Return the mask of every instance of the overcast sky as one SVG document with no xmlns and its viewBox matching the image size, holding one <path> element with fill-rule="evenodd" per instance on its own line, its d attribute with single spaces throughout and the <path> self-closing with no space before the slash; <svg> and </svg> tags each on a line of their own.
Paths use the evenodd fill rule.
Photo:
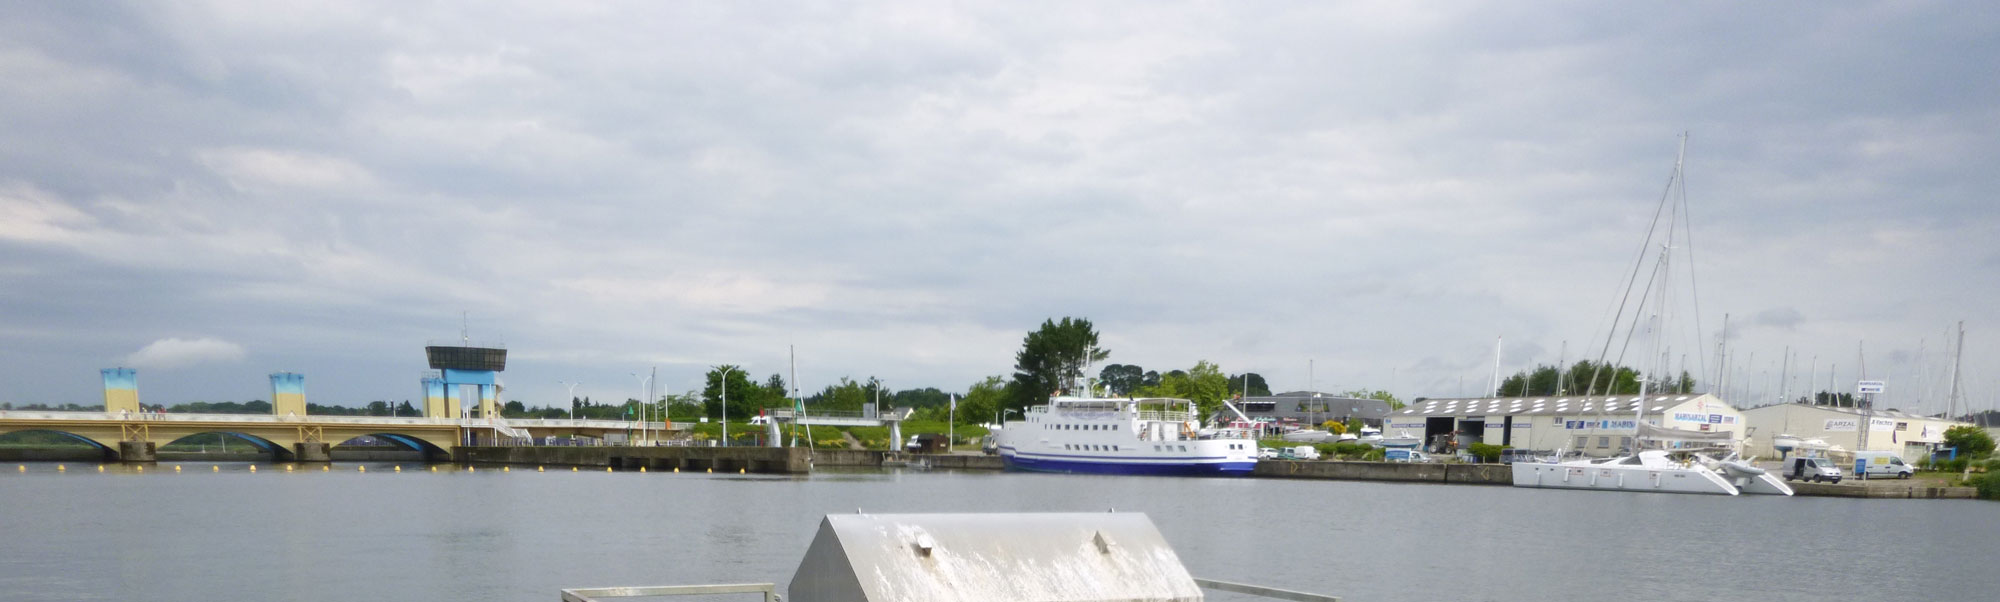
<svg viewBox="0 0 2000 602">
<path fill-rule="evenodd" d="M 790 345 L 808 392 L 844 376 L 960 391 L 983 376 L 1009 374 L 1022 337 L 1047 317 L 1089 317 L 1116 361 L 1163 371 L 1213 360 L 1229 373 L 1261 372 L 1277 390 L 1387 388 L 1404 397 L 1478 394 L 1490 384 L 1497 336 L 1506 372 L 1596 353 L 1686 131 L 1693 279 L 1680 278 L 1667 320 L 1696 335 L 1659 353 L 1714 369 L 1715 336 L 1728 313 L 1742 406 L 1774 396 L 1784 348 L 1849 389 L 1865 342 L 1868 376 L 1891 381 L 1886 405 L 1941 412 L 1947 328 L 1966 321 L 1965 382 L 1979 407 L 1991 406 L 2000 351 L 2000 13 L 1992 3 L 1779 4 L 1703 3 L 669 3 L 399 2 L 12 2 L 0 10 L 0 402 L 102 403 L 98 368 L 136 366 L 145 403 L 268 399 L 270 371 L 303 372 L 311 402 L 344 405 L 418 398 L 426 341 L 457 341 L 465 314 L 472 340 L 508 346 L 507 397 L 533 405 L 561 403 L 566 380 L 597 400 L 638 396 L 637 373 L 657 366 L 665 389 L 688 390 L 709 364 L 741 363 L 760 379 L 785 370 Z"/>
</svg>

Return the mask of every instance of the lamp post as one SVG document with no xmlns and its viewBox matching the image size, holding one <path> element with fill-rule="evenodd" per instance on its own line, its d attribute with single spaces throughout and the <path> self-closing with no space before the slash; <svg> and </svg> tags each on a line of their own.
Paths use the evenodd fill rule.
<svg viewBox="0 0 2000 602">
<path fill-rule="evenodd" d="M 638 396 L 640 402 L 636 410 L 636 415 L 639 420 L 642 438 L 645 432 L 646 405 L 643 400 L 646 396 L 646 388 L 650 383 L 651 375 L 641 377 L 635 373 L 631 373 L 634 378 L 639 381 L 640 387 L 640 392 Z"/>
<path fill-rule="evenodd" d="M 726 396 L 727 376 L 736 367 L 725 366 L 720 375 L 720 396 L 722 412 L 722 446 L 729 446 L 727 423 L 727 400 Z"/>
<path fill-rule="evenodd" d="M 581 385 L 581 382 L 573 383 L 569 383 L 559 380 L 559 385 L 567 385 L 569 395 L 572 399 L 572 405 L 569 411 L 569 417 L 573 422 L 576 418 L 575 414 L 576 406 L 576 398 L 574 393 L 577 386 Z"/>
</svg>

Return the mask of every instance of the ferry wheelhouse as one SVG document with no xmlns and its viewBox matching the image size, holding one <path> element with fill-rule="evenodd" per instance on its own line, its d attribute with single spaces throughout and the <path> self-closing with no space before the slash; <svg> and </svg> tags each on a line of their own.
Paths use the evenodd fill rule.
<svg viewBox="0 0 2000 602">
<path fill-rule="evenodd" d="M 1021 419 L 1006 422 L 998 434 L 998 452 L 1009 469 L 1097 474 L 1246 475 L 1255 467 L 1257 448 L 1252 429 L 1234 426 L 1223 428 L 1203 428 L 1190 400 L 1165 398 L 1110 399 L 1057 396 L 1049 404 L 1030 408 Z"/>
</svg>

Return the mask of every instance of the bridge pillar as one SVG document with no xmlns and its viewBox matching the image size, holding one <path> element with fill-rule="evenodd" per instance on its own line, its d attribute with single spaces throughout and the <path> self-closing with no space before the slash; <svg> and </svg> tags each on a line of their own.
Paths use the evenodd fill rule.
<svg viewBox="0 0 2000 602">
<path fill-rule="evenodd" d="M 323 442 L 300 442 L 294 444 L 295 455 L 294 460 L 298 462 L 330 462 L 330 452 L 331 444 Z"/>
<path fill-rule="evenodd" d="M 156 447 L 153 441 L 120 441 L 119 446 L 119 458 L 122 462 L 131 463 L 151 463 L 157 461 Z"/>
</svg>

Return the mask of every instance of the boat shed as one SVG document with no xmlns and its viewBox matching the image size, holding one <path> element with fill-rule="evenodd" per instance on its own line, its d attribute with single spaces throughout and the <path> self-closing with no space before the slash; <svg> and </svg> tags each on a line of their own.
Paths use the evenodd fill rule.
<svg viewBox="0 0 2000 602">
<path fill-rule="evenodd" d="M 1542 451 L 1568 450 L 1602 458 L 1630 448 L 1636 427 L 1633 417 L 1644 399 L 1646 424 L 1697 432 L 1731 432 L 1740 441 L 1747 429 L 1743 414 L 1711 394 L 1631 395 L 1613 396 L 1562 396 L 1424 399 L 1391 414 L 1382 430 L 1385 437 L 1418 436 L 1427 448 L 1443 437 L 1454 438 L 1460 450 L 1476 442 Z"/>
<path fill-rule="evenodd" d="M 1893 409 L 1874 410 L 1870 419 L 1858 408 L 1792 403 L 1747 408 L 1743 413 L 1755 431 L 1743 454 L 1772 458 L 1782 457 L 1771 443 L 1776 435 L 1791 435 L 1803 440 L 1819 439 L 1828 444 L 1837 457 L 1841 452 L 1868 451 L 1886 451 L 1896 453 L 1909 463 L 1926 457 L 1942 445 L 1944 431 L 1953 426 L 1970 425 L 1968 423 L 1912 414 Z M 1861 447 L 1860 426 L 1865 420 L 1871 423 L 1866 450 Z"/>
<path fill-rule="evenodd" d="M 1254 420 L 1270 422 L 1292 423 L 1313 428 L 1329 420 L 1344 423 L 1351 419 L 1360 419 L 1364 425 L 1379 427 L 1392 410 L 1386 401 L 1364 398 L 1347 397 L 1307 391 L 1295 391 L 1268 396 L 1247 397 L 1231 401 L 1247 416 Z M 1225 421 L 1234 417 L 1221 415 Z"/>
</svg>

